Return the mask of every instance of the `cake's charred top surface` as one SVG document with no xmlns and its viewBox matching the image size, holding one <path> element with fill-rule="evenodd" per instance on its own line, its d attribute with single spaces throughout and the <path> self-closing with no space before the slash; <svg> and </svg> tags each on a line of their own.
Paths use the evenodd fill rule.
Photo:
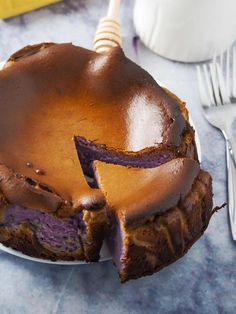
<svg viewBox="0 0 236 314">
<path fill-rule="evenodd" d="M 160 143 L 177 147 L 181 142 L 181 136 L 185 127 L 185 122 L 178 105 L 163 89 L 159 87 L 149 74 L 124 56 L 121 48 L 115 48 L 107 55 L 100 55 L 94 52 L 68 44 L 47 45 L 24 49 L 10 58 L 9 66 L 0 72 L 0 164 L 5 165 L 16 173 L 39 181 L 54 188 L 57 195 L 79 207 L 82 201 L 87 204 L 91 198 L 95 201 L 102 197 L 99 191 L 91 190 L 85 181 L 77 155 L 74 142 L 74 136 L 78 135 L 116 149 L 127 151 L 138 151 L 148 147 L 158 146 Z M 18 194 L 13 192 L 15 181 L 22 178 L 9 174 L 7 169 L 3 167 L 0 172 L 0 188 L 8 199 L 18 204 L 35 208 L 42 207 L 43 199 L 32 201 L 34 197 L 33 192 L 26 198 L 26 190 L 18 190 Z M 52 206 L 55 210 L 61 200 L 56 197 Z M 24 201 L 20 202 L 23 194 Z"/>
<path fill-rule="evenodd" d="M 198 175 L 200 168 L 198 163 L 192 159 L 184 158 L 178 158 L 164 164 L 156 168 L 148 169 L 128 168 L 118 165 L 106 164 L 99 161 L 95 162 L 97 175 L 99 184 L 107 199 L 109 206 L 115 210 L 120 218 L 127 224 L 137 221 L 143 218 L 147 218 L 155 214 L 161 213 L 177 205 L 181 199 L 185 197 L 191 189 L 194 180 Z"/>
</svg>

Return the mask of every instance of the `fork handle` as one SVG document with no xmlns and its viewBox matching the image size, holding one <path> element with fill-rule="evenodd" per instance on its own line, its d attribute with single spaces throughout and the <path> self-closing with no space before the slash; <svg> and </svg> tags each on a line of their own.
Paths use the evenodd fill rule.
<svg viewBox="0 0 236 314">
<path fill-rule="evenodd" d="M 228 148 L 228 152 L 230 155 L 233 162 L 233 164 L 236 170 L 236 158 L 235 160 L 236 152 L 236 145 L 234 140 L 234 136 L 231 127 L 232 122 L 230 125 L 226 126 L 225 127 L 222 131 L 226 141 L 226 144 Z"/>
<path fill-rule="evenodd" d="M 236 241 L 236 169 L 234 165 L 234 160 L 230 151 L 227 141 L 226 142 L 226 154 L 227 166 L 228 186 L 228 203 L 229 215 L 231 230 L 232 236 L 234 241 Z"/>
</svg>

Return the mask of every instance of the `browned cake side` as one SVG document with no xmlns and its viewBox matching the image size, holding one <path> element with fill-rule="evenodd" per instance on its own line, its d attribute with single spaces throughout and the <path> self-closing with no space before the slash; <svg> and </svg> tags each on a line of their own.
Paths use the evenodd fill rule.
<svg viewBox="0 0 236 314">
<path fill-rule="evenodd" d="M 157 168 L 149 169 L 136 169 L 96 162 L 96 170 L 99 184 L 108 202 L 108 209 L 111 225 L 110 236 L 108 242 L 114 262 L 118 269 L 122 281 L 137 278 L 157 271 L 184 255 L 194 242 L 199 238 L 206 228 L 213 212 L 212 207 L 212 181 L 209 174 L 201 170 L 198 163 L 192 159 L 180 158 L 171 161 Z M 111 188 L 116 185 L 116 189 Z"/>
<path fill-rule="evenodd" d="M 139 226 L 131 225 L 125 229 L 125 255 L 122 257 L 124 262 L 120 274 L 122 282 L 142 276 L 149 275 L 156 272 L 172 263 L 176 260 L 182 257 L 199 238 L 203 233 L 207 227 L 210 219 L 213 213 L 212 206 L 212 191 L 211 178 L 208 173 L 201 171 L 199 175 L 195 180 L 191 191 L 184 200 L 180 201 L 176 207 L 170 209 L 166 212 L 152 217 L 149 221 L 144 224 Z"/>
</svg>

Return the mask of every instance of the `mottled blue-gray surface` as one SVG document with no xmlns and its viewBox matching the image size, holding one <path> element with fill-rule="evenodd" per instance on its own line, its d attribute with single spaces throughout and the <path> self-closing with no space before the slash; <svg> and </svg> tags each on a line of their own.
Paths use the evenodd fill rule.
<svg viewBox="0 0 236 314">
<path fill-rule="evenodd" d="M 19 314 L 76 313 L 204 313 L 210 314 L 221 313 L 236 313 L 236 244 L 232 242 L 229 230 L 227 208 L 214 215 L 204 236 L 197 242 L 186 256 L 172 265 L 157 274 L 121 285 L 115 270 L 111 262 L 82 266 L 62 266 L 39 264 L 17 258 L 2 252 L 0 254 L 0 276 L 1 280 L 0 301 L 0 314 L 15 313 Z M 200 137 L 203 156 L 203 167 L 212 173 L 214 181 L 214 201 L 216 205 L 222 204 L 226 199 L 225 155 L 224 144 L 221 134 L 207 124 L 201 113 L 194 66 L 167 61 L 155 55 L 141 44 L 135 36 L 132 21 L 132 9 L 133 1 L 124 1 L 122 16 L 124 44 L 124 49 L 129 56 L 145 68 L 158 80 L 162 82 L 179 96 L 186 101 L 193 120 Z M 102 0 L 97 1 L 93 0 L 83 1 L 70 0 L 5 21 L 0 21 L 0 51 L 1 59 L 7 58 L 13 51 L 27 44 L 43 41 L 73 42 L 88 47 L 92 47 L 92 41 L 98 18 L 105 14 L 106 1 Z"/>
</svg>

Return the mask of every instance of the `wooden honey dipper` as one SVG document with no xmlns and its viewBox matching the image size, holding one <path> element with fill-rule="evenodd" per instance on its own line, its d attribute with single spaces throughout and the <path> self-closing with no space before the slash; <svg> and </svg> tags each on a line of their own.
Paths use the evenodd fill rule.
<svg viewBox="0 0 236 314">
<path fill-rule="evenodd" d="M 121 46 L 122 44 L 121 38 L 120 23 L 119 13 L 120 9 L 120 0 L 110 0 L 110 1 L 108 9 L 107 16 L 100 19 L 96 32 L 94 40 L 94 50 L 98 53 L 105 53 L 109 51 L 111 47 Z"/>
</svg>

